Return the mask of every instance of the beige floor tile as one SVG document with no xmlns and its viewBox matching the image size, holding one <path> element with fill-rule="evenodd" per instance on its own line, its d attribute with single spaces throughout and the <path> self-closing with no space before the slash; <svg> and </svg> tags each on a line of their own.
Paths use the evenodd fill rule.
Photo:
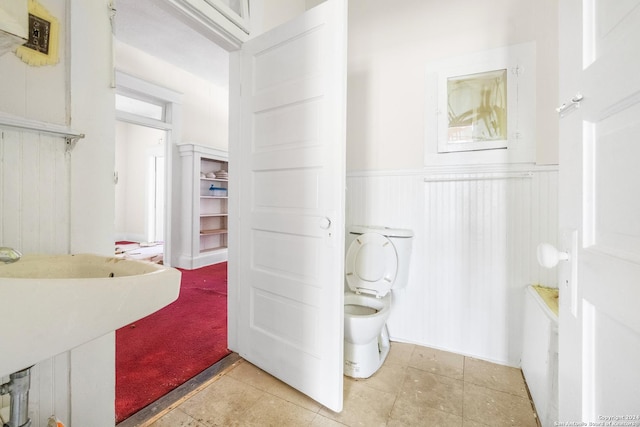
<svg viewBox="0 0 640 427">
<path fill-rule="evenodd" d="M 322 405 L 300 392 L 279 380 L 252 364 L 245 361 L 228 373 L 228 375 L 242 382 L 274 395 L 302 407 L 317 413 Z"/>
<path fill-rule="evenodd" d="M 385 365 L 394 364 L 392 365 L 408 366 L 411 357 L 416 345 L 412 344 L 396 342 L 391 342 L 390 349 L 389 353 L 385 362 Z"/>
<path fill-rule="evenodd" d="M 457 354 L 430 348 L 424 347 L 416 346 L 410 359 L 408 366 L 432 373 L 445 376 L 456 379 L 463 380 L 464 356 Z"/>
<path fill-rule="evenodd" d="M 398 393 L 400 390 L 405 380 L 406 366 L 390 364 L 385 363 L 381 368 L 370 377 L 366 379 L 353 379 L 353 381 L 361 382 L 370 387 L 379 390 L 391 393 Z"/>
<path fill-rule="evenodd" d="M 291 425 L 321 427 L 360 426 L 451 426 L 464 427 L 509 426 L 536 427 L 535 417 L 519 370 L 501 366 L 455 354 L 410 344 L 392 343 L 391 351 L 383 367 L 369 379 L 360 380 L 344 377 L 344 410 L 339 414 L 331 411 L 246 361 L 241 362 L 203 390 L 154 423 L 152 427 L 270 426 L 278 427 Z"/>
<path fill-rule="evenodd" d="M 395 403 L 404 407 L 416 406 L 414 407 L 427 407 L 453 414 L 459 416 L 463 416 L 463 382 L 446 376 L 434 374 L 416 368 L 408 367 L 405 381 Z"/>
<path fill-rule="evenodd" d="M 464 418 L 473 421 L 492 426 L 497 426 L 537 427 L 537 423 L 529 399 L 469 383 L 465 383 L 464 396 Z"/>
<path fill-rule="evenodd" d="M 463 420 L 461 416 L 456 415 L 425 406 L 413 404 L 410 399 L 397 399 L 394 406 L 387 427 L 414 426 L 449 427 L 463 427 Z"/>
<path fill-rule="evenodd" d="M 516 395 L 523 397 L 528 397 L 525 383 L 520 369 L 496 364 L 466 356 L 464 368 L 464 380 L 473 384 Z"/>
<path fill-rule="evenodd" d="M 464 419 L 463 422 L 463 427 L 490 427 L 485 424 L 480 423 L 472 420 L 466 419 Z"/>
<path fill-rule="evenodd" d="M 225 375 L 236 379 L 242 382 L 264 391 L 267 391 L 273 387 L 279 380 L 252 364 L 244 360 Z"/>
<path fill-rule="evenodd" d="M 340 423 L 324 416 L 316 413 L 316 417 L 315 417 L 310 425 L 310 427 L 342 427 L 346 425 L 341 423 Z"/>
<path fill-rule="evenodd" d="M 196 420 L 207 426 L 232 426 L 241 424 L 242 417 L 259 399 L 265 395 L 265 392 L 228 376 L 222 376 L 221 378 L 179 406 L 180 409 Z"/>
<path fill-rule="evenodd" d="M 179 409 L 174 409 L 155 422 L 150 425 L 150 427 L 206 427 L 205 424 L 200 423 L 190 416 L 184 412 Z"/>
<path fill-rule="evenodd" d="M 323 406 L 304 394 L 284 383 L 279 380 L 276 385 L 268 391 L 270 393 L 285 400 L 312 412 L 317 413 Z"/>
<path fill-rule="evenodd" d="M 336 413 L 324 408 L 319 411 L 321 415 L 349 426 L 385 426 L 395 400 L 395 394 L 377 390 L 367 386 L 362 381 L 348 381 L 344 383 L 344 405 L 342 413 Z"/>
<path fill-rule="evenodd" d="M 242 426 L 279 427 L 283 427 L 290 426 L 294 427 L 310 425 L 317 414 L 271 394 L 265 394 L 252 406 L 242 415 Z"/>
</svg>

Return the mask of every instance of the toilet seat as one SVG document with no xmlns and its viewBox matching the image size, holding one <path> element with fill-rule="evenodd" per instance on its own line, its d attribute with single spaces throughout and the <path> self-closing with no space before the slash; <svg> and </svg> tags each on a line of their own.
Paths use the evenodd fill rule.
<svg viewBox="0 0 640 427">
<path fill-rule="evenodd" d="M 351 244 L 348 249 L 345 262 L 345 271 L 347 284 L 351 290 L 357 293 L 371 294 L 380 297 L 385 296 L 392 287 L 396 277 L 398 266 L 397 254 L 393 243 L 386 237 L 377 233 L 365 233 L 358 236 Z"/>
</svg>

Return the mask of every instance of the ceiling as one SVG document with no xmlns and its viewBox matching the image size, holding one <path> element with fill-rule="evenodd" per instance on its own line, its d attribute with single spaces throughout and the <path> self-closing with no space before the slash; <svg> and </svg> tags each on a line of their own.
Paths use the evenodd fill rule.
<svg viewBox="0 0 640 427">
<path fill-rule="evenodd" d="M 117 40 L 140 50 L 220 86 L 228 86 L 228 79 L 229 57 L 228 53 L 202 34 L 191 28 L 184 22 L 177 17 L 178 12 L 170 5 L 163 1 L 153 0 L 117 0 L 116 6 L 115 31 Z"/>
</svg>

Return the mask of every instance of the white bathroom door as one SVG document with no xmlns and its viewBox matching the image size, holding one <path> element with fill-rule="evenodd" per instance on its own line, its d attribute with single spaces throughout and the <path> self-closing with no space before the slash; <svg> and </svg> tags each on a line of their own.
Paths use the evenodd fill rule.
<svg viewBox="0 0 640 427">
<path fill-rule="evenodd" d="M 640 108 L 640 0 L 560 0 L 560 99 L 565 105 L 560 118 L 560 223 L 566 249 L 571 247 L 571 230 L 577 230 L 576 247 L 571 260 L 560 267 L 559 382 L 559 420 L 603 423 L 609 421 L 640 424 Z M 576 269 L 572 277 L 572 264 Z"/>
<path fill-rule="evenodd" d="M 343 394 L 343 307 L 346 73 L 346 0 L 329 0 L 287 23 L 245 43 L 238 59 L 241 75 L 239 146 L 231 154 L 232 174 L 239 174 L 236 188 L 231 185 L 231 194 L 237 191 L 239 211 L 237 225 L 239 234 L 238 247 L 232 249 L 230 264 L 237 263 L 237 283 L 230 283 L 230 287 L 237 286 L 237 319 L 230 321 L 229 329 L 237 328 L 237 351 L 242 357 L 309 396 L 334 411 L 341 411 Z"/>
</svg>

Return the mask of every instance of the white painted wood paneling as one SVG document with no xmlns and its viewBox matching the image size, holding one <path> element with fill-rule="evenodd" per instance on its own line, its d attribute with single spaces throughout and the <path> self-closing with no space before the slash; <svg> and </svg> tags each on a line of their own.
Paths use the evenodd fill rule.
<svg viewBox="0 0 640 427">
<path fill-rule="evenodd" d="M 0 213 L 0 240 L 3 245 L 17 248 L 23 252 L 54 253 L 69 253 L 69 200 L 70 176 L 69 169 L 70 157 L 65 152 L 66 145 L 63 138 L 27 132 L 0 130 Z"/>
<path fill-rule="evenodd" d="M 402 172 L 351 173 L 347 179 L 347 224 L 380 225 L 413 229 L 415 234 L 408 287 L 393 293 L 393 309 L 388 323 L 392 339 L 434 347 L 514 366 L 520 365 L 524 289 L 527 284 L 538 283 L 556 286 L 555 272 L 540 269 L 535 258 L 535 247 L 542 241 L 557 242 L 557 170 L 553 167 L 541 168 L 529 165 L 516 167 L 471 167 Z"/>
<path fill-rule="evenodd" d="M 70 154 L 65 154 L 66 146 L 64 138 L 29 132 L 0 129 L 0 245 L 14 247 L 25 253 L 40 253 L 63 254 L 69 252 L 69 234 Z M 36 364 L 32 370 L 30 397 L 30 415 L 33 427 L 46 426 L 46 420 L 52 413 L 66 420 L 69 415 L 69 371 L 68 352 Z M 0 402 L 0 407 L 9 406 L 9 396 L 4 396 Z M 2 384 L 10 378 L 1 378 Z"/>
<path fill-rule="evenodd" d="M 32 420 L 31 427 L 47 427 L 46 421 L 48 417 L 54 414 L 61 420 L 69 420 L 70 411 L 68 395 L 71 391 L 69 376 L 70 363 L 69 358 L 69 351 L 61 354 L 37 364 L 31 369 L 31 386 L 29 394 L 29 400 L 30 416 Z"/>
</svg>

